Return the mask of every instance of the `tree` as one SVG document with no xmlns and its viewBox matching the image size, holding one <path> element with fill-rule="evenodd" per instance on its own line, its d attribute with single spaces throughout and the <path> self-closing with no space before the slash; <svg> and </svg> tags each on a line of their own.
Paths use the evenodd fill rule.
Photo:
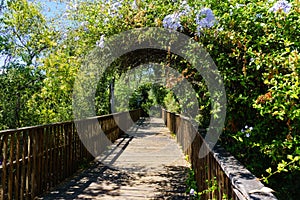
<svg viewBox="0 0 300 200">
<path fill-rule="evenodd" d="M 38 121 L 29 115 L 33 114 L 29 110 L 27 103 L 35 93 L 38 93 L 41 87 L 44 76 L 43 72 L 38 67 L 40 64 L 39 59 L 47 54 L 45 51 L 56 45 L 54 41 L 55 31 L 49 28 L 44 17 L 34 3 L 30 3 L 26 0 L 9 0 L 7 1 L 2 1 L 1 8 L 2 15 L 0 21 L 1 60 L 4 62 L 0 69 L 1 71 L 0 78 L 1 89 L 0 91 L 2 96 L 0 105 L 2 115 L 1 124 L 2 128 L 14 128 L 34 124 Z"/>
</svg>

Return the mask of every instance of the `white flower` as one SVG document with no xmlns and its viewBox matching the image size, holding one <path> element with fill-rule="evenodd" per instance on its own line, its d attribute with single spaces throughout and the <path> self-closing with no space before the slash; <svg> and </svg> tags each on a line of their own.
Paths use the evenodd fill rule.
<svg viewBox="0 0 300 200">
<path fill-rule="evenodd" d="M 224 27 L 220 27 L 216 30 L 221 31 L 225 30 L 224 29 Z"/>
<path fill-rule="evenodd" d="M 137 10 L 135 9 L 139 9 L 138 8 L 136 0 L 134 0 L 132 4 L 132 9 Z"/>
<path fill-rule="evenodd" d="M 246 135 L 246 137 L 250 137 L 251 134 L 250 133 L 246 133 L 245 137 Z"/>
<path fill-rule="evenodd" d="M 291 9 L 292 6 L 288 1 L 284 0 L 280 0 L 276 2 L 269 10 L 271 12 L 276 12 L 281 10 L 286 13 L 289 13 Z"/>
<path fill-rule="evenodd" d="M 249 127 L 249 130 L 252 131 L 253 129 L 253 127 Z"/>
<path fill-rule="evenodd" d="M 77 36 L 73 39 L 76 41 L 77 41 L 81 38 L 78 36 Z"/>
<path fill-rule="evenodd" d="M 122 15 L 118 14 L 120 6 L 121 8 L 122 6 L 122 1 L 118 1 L 114 3 L 110 6 L 110 7 L 108 11 L 108 14 L 112 17 L 119 16 L 121 19 Z"/>
<path fill-rule="evenodd" d="M 240 4 L 236 3 L 236 7 L 237 9 L 241 7 L 245 6 L 245 4 Z"/>
<path fill-rule="evenodd" d="M 195 191 L 192 187 L 192 189 L 190 189 L 190 195 L 194 196 L 195 195 Z"/>
<path fill-rule="evenodd" d="M 99 48 L 104 48 L 105 43 L 104 39 L 104 35 L 101 35 L 100 40 L 96 42 L 96 46 L 101 47 Z"/>
<path fill-rule="evenodd" d="M 260 14 L 256 14 L 256 19 L 261 18 L 262 18 L 262 14 L 258 13 Z"/>
<path fill-rule="evenodd" d="M 85 25 L 86 27 L 87 23 L 88 22 L 84 21 L 80 23 L 80 26 L 84 27 Z"/>
<path fill-rule="evenodd" d="M 66 39 L 68 36 L 67 32 L 66 34 L 65 32 L 62 36 L 63 39 Z"/>
<path fill-rule="evenodd" d="M 245 129 L 248 129 L 248 125 L 247 126 L 246 124 Z"/>
</svg>

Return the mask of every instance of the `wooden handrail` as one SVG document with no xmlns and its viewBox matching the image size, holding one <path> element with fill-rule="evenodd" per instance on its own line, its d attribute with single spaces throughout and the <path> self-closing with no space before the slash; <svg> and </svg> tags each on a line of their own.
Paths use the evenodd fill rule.
<svg viewBox="0 0 300 200">
<path fill-rule="evenodd" d="M 204 199 L 222 199 L 222 195 L 226 195 L 228 199 L 248 200 L 252 199 L 271 200 L 276 200 L 277 198 L 271 193 L 259 193 L 253 191 L 258 191 L 265 186 L 248 170 L 236 159 L 223 148 L 219 145 L 217 145 L 211 150 L 204 138 L 202 133 L 199 132 L 198 127 L 194 127 L 192 120 L 186 117 L 162 109 L 162 117 L 166 125 L 170 131 L 176 134 L 177 141 L 183 149 L 185 154 L 188 155 L 189 160 L 195 173 L 195 177 L 197 182 L 198 191 L 203 191 L 209 187 L 207 181 L 213 181 L 215 176 L 219 189 L 202 195 Z M 199 157 L 199 152 L 202 145 L 204 146 L 205 151 L 209 152 L 203 157 Z"/>
<path fill-rule="evenodd" d="M 51 124 L 20 128 L 12 130 L 8 130 L 0 131 L 0 159 L 2 159 L 2 164 L 0 168 L 0 199 L 34 199 L 37 195 L 41 194 L 58 185 L 61 181 L 75 173 L 83 162 L 88 162 L 94 159 L 92 155 L 85 147 L 80 139 L 76 129 L 76 123 L 85 125 L 88 130 L 98 124 L 106 125 L 102 128 L 107 137 L 112 141 L 116 140 L 122 133 L 122 132 L 115 119 L 124 117 L 124 121 L 131 117 L 131 122 L 136 122 L 142 114 L 142 110 L 134 110 L 132 111 L 112 114 L 108 115 L 73 121 L 55 123 Z M 129 121 L 124 128 L 129 128 L 133 125 Z"/>
</svg>

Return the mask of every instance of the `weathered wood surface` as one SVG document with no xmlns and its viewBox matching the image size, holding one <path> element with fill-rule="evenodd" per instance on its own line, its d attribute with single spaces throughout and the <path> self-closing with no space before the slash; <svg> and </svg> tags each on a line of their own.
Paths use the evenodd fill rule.
<svg viewBox="0 0 300 200">
<path fill-rule="evenodd" d="M 222 199 L 224 194 L 229 199 L 250 200 L 276 200 L 277 198 L 271 193 L 259 192 L 264 186 L 258 179 L 239 162 L 223 148 L 217 144 L 212 150 L 202 136 L 203 134 L 198 131 L 198 127 L 195 127 L 188 118 L 163 110 L 162 116 L 165 123 L 171 132 L 176 133 L 177 142 L 182 146 L 184 153 L 188 156 L 194 170 L 198 187 L 198 191 L 202 191 L 208 188 L 208 181 L 212 181 L 215 177 L 218 185 L 218 189 L 203 195 L 203 199 Z M 202 152 L 207 152 L 204 157 L 199 156 L 199 151 L 202 144 L 205 150 Z"/>
<path fill-rule="evenodd" d="M 97 158 L 94 164 L 87 170 L 79 174 L 44 196 L 39 199 L 102 199 L 104 200 L 115 199 L 187 199 L 185 194 L 186 186 L 185 182 L 189 165 L 184 156 L 179 146 L 163 123 L 162 119 L 152 118 L 151 121 L 147 121 L 134 127 L 114 143 L 107 151 Z"/>
<path fill-rule="evenodd" d="M 0 160 L 3 164 L 0 164 L 0 199 L 32 199 L 36 196 L 52 188 L 77 171 L 82 163 L 89 162 L 95 158 L 90 153 L 85 147 L 79 137 L 74 122 L 63 122 L 53 124 L 31 127 L 27 127 L 14 130 L 10 130 L 0 131 Z M 116 120 L 125 121 L 123 128 L 128 128 L 132 125 L 133 121 L 137 121 L 141 115 L 141 110 L 129 111 L 131 112 L 120 113 L 76 121 L 77 125 L 83 127 L 87 130 L 92 130 L 93 127 L 100 125 L 109 140 L 114 141 L 124 132 L 118 126 Z M 131 117 L 131 122 L 127 119 Z"/>
</svg>

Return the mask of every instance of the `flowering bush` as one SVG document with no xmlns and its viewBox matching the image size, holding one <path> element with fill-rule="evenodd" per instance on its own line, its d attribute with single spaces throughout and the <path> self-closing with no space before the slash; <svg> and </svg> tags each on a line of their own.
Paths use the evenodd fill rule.
<svg viewBox="0 0 300 200">
<path fill-rule="evenodd" d="M 288 1 L 284 0 L 279 0 L 281 1 L 276 2 L 270 9 L 269 11 L 273 12 L 277 12 L 281 11 L 281 10 L 287 14 L 290 12 L 292 6 L 291 5 Z"/>
<path fill-rule="evenodd" d="M 215 16 L 210 8 L 202 8 L 196 16 L 197 32 L 200 37 L 200 31 L 204 28 L 211 28 L 216 22 Z"/>
<path fill-rule="evenodd" d="M 67 35 L 54 51 L 50 53 L 44 60 L 43 70 L 47 78 L 44 82 L 44 88 L 41 95 L 32 102 L 42 99 L 50 99 L 56 102 L 46 106 L 47 101 L 31 104 L 32 109 L 49 117 L 69 107 L 73 79 L 80 64 L 83 55 L 95 46 L 104 47 L 105 38 L 130 29 L 142 27 L 161 27 L 182 32 L 203 45 L 215 62 L 223 77 L 226 89 L 228 104 L 226 125 L 221 142 L 253 172 L 277 191 L 279 196 L 284 199 L 291 199 L 299 196 L 300 164 L 300 139 L 299 132 L 300 128 L 299 79 L 300 14 L 299 1 L 289 1 L 284 0 L 272 1 L 252 0 L 254 1 L 238 0 L 223 1 L 211 0 L 199 1 L 161 0 L 153 1 L 147 0 L 139 1 L 125 0 L 121 1 L 79 1 L 74 4 L 70 4 L 67 17 L 69 21 L 73 22 Z M 198 118 L 200 124 L 204 126 L 209 123 L 210 109 L 209 96 L 205 83 L 199 74 L 193 71 L 193 67 L 186 63 L 182 62 L 174 67 L 192 82 L 198 94 L 200 107 Z M 97 91 L 98 96 L 108 96 L 104 86 Z M 116 73 L 102 79 L 103 83 L 109 83 L 111 77 Z M 108 101 L 95 103 L 100 107 Z M 69 76 L 66 82 L 63 76 Z M 49 90 L 53 93 L 58 95 L 50 95 Z"/>
</svg>

